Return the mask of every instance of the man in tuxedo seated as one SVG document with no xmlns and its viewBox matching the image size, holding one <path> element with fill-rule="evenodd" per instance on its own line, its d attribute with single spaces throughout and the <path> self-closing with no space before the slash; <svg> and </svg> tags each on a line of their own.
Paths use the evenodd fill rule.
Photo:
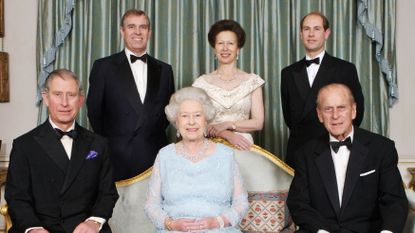
<svg viewBox="0 0 415 233">
<path fill-rule="evenodd" d="M 317 99 L 317 116 L 329 133 L 323 136 L 310 141 L 297 151 L 296 156 L 297 167 L 293 181 L 290 188 L 287 203 L 294 221 L 300 228 L 299 232 L 357 232 L 361 233 L 390 232 L 397 233 L 402 232 L 406 220 L 408 209 L 408 203 L 404 192 L 402 180 L 397 166 L 398 156 L 393 141 L 387 138 L 353 126 L 352 122 L 356 115 L 356 104 L 349 88 L 342 84 L 330 84 L 320 89 Z"/>
<path fill-rule="evenodd" d="M 111 232 L 107 222 L 112 215 L 112 211 L 118 196 L 112 177 L 112 169 L 109 159 L 107 143 L 103 137 L 97 135 L 78 125 L 75 119 L 84 101 L 79 79 L 74 73 L 68 70 L 60 69 L 52 72 L 46 80 L 42 94 L 43 102 L 48 106 L 49 118 L 41 125 L 14 140 L 11 153 L 5 192 L 5 196 L 13 225 L 10 232 L 28 233 L 52 233 Z"/>
</svg>

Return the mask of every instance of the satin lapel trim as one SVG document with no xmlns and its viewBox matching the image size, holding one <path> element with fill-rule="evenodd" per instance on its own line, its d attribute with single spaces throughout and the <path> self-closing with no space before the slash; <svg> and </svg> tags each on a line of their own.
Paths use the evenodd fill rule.
<svg viewBox="0 0 415 233">
<path fill-rule="evenodd" d="M 299 90 L 300 95 L 303 100 L 307 100 L 310 91 L 310 87 L 307 74 L 306 67 L 303 60 L 305 60 L 305 57 L 304 59 L 300 61 L 293 74 L 294 80 L 298 90 Z"/>
<path fill-rule="evenodd" d="M 346 175 L 342 200 L 342 212 L 347 205 L 350 199 L 354 189 L 359 179 L 362 168 L 366 159 L 368 153 L 368 149 L 357 140 L 357 135 L 355 132 L 355 136 L 353 140 L 353 145 L 350 154 Z"/>
<path fill-rule="evenodd" d="M 45 150 L 47 155 L 55 162 L 64 175 L 66 172 L 69 161 L 68 157 L 62 144 L 56 136 L 55 132 L 53 130 L 51 125 L 47 122 L 43 124 L 40 132 L 39 135 L 38 135 L 34 137 L 41 147 Z"/>
<path fill-rule="evenodd" d="M 323 58 L 322 62 L 317 73 L 310 90 L 309 95 L 304 107 L 304 110 L 302 118 L 304 118 L 308 115 L 310 111 L 316 111 L 316 101 L 318 93 L 321 87 L 329 83 L 330 81 L 330 74 L 329 70 L 333 67 L 330 64 L 330 58 L 331 57 L 326 54 Z"/>
<path fill-rule="evenodd" d="M 64 184 L 61 190 L 61 194 L 63 194 L 70 186 L 71 185 L 78 174 L 84 163 L 89 151 L 88 151 L 92 142 L 92 137 L 90 137 L 86 136 L 84 130 L 82 129 L 77 125 L 76 124 L 76 129 L 78 133 L 78 135 L 75 140 L 74 138 L 72 149 L 71 160 L 70 160 L 67 172 L 65 179 Z"/>
<path fill-rule="evenodd" d="M 119 93 L 125 95 L 130 103 L 130 104 L 136 113 L 139 114 L 142 110 L 143 105 L 140 98 L 134 78 L 132 71 L 126 56 L 125 54 L 121 54 L 122 57 L 119 62 L 119 77 L 117 78 L 121 83 L 125 90 L 125 93 Z"/>
<path fill-rule="evenodd" d="M 329 147 L 327 146 L 322 152 L 315 160 L 317 166 L 322 179 L 324 185 L 326 189 L 326 192 L 333 207 L 337 215 L 338 216 L 340 212 L 340 204 L 338 196 L 338 191 L 336 177 L 333 162 L 331 155 L 331 153 Z"/>
<path fill-rule="evenodd" d="M 158 89 L 160 86 L 161 72 L 160 65 L 158 65 L 154 58 L 150 56 L 148 56 L 147 71 L 147 86 L 146 95 L 144 101 L 145 105 L 151 104 L 151 101 L 153 101 L 157 95 Z"/>
</svg>

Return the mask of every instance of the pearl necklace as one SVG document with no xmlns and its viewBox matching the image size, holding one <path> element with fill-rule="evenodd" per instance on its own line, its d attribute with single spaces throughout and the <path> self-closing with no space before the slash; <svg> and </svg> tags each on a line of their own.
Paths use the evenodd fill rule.
<svg viewBox="0 0 415 233">
<path fill-rule="evenodd" d="M 194 154 L 189 153 L 185 148 L 183 142 L 177 144 L 178 149 L 177 153 L 182 155 L 185 158 L 193 162 L 196 162 L 206 155 L 206 152 L 208 148 L 209 142 L 209 140 L 205 139 L 203 139 L 203 144 L 201 148 Z"/>
<path fill-rule="evenodd" d="M 231 76 L 234 76 L 230 79 L 225 79 L 223 78 L 221 73 L 217 70 L 216 73 L 219 79 L 225 82 L 230 82 L 234 80 L 238 77 L 238 71 L 237 71 Z"/>
</svg>

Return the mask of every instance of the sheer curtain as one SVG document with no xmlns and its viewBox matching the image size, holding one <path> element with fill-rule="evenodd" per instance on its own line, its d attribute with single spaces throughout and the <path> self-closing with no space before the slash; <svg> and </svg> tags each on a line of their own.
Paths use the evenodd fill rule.
<svg viewBox="0 0 415 233">
<path fill-rule="evenodd" d="M 56 58 L 53 62 L 53 68 L 69 68 L 80 76 L 83 86 L 87 90 L 89 72 L 94 60 L 122 50 L 123 46 L 119 31 L 120 18 L 127 9 L 134 8 L 145 10 L 150 16 L 152 35 L 148 50 L 150 54 L 163 61 L 172 64 L 177 88 L 189 86 L 199 75 L 213 71 L 216 66 L 212 50 L 207 41 L 207 34 L 211 25 L 218 20 L 226 18 L 237 20 L 246 31 L 247 39 L 239 57 L 238 64 L 239 69 L 258 74 L 264 79 L 265 125 L 262 131 L 255 134 L 255 143 L 278 155 L 285 154 L 285 146 L 289 132 L 283 120 L 280 98 L 280 72 L 282 68 L 304 57 L 304 51 L 299 35 L 299 24 L 302 17 L 310 11 L 320 11 L 329 18 L 332 33 L 326 45 L 327 51 L 331 54 L 356 64 L 365 97 L 365 114 L 362 127 L 384 135 L 388 135 L 388 85 L 375 57 L 376 45 L 366 33 L 365 29 L 357 20 L 358 3 L 367 2 L 367 21 L 382 30 L 385 42 L 380 56 L 384 56 L 393 66 L 395 62 L 395 0 L 387 1 L 370 0 L 366 1 L 348 0 L 195 0 L 177 0 L 173 1 L 157 0 L 104 0 L 98 1 L 76 0 L 70 15 L 72 20 L 72 29 L 62 44 L 56 50 Z M 63 1 L 39 0 L 38 13 L 38 61 L 39 71 L 46 52 L 49 48 L 55 46 L 55 35 L 67 22 L 65 18 L 68 4 Z M 80 124 L 89 127 L 84 107 L 77 120 Z M 48 116 L 43 106 L 39 113 L 39 123 Z"/>
</svg>

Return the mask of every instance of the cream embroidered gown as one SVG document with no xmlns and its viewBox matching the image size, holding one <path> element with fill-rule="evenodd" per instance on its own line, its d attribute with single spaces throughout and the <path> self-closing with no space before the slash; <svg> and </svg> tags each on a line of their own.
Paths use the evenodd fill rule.
<svg viewBox="0 0 415 233">
<path fill-rule="evenodd" d="M 192 86 L 200 88 L 206 91 L 212 101 L 217 113 L 212 123 L 218 123 L 226 121 L 248 120 L 250 117 L 252 92 L 264 84 L 264 80 L 255 74 L 245 74 L 242 76 L 248 76 L 242 83 L 230 90 L 227 90 L 208 82 L 209 78 L 210 77 L 218 75 L 210 73 L 200 76 L 193 84 Z M 253 143 L 253 139 L 251 133 L 239 133 L 249 140 Z"/>
</svg>

